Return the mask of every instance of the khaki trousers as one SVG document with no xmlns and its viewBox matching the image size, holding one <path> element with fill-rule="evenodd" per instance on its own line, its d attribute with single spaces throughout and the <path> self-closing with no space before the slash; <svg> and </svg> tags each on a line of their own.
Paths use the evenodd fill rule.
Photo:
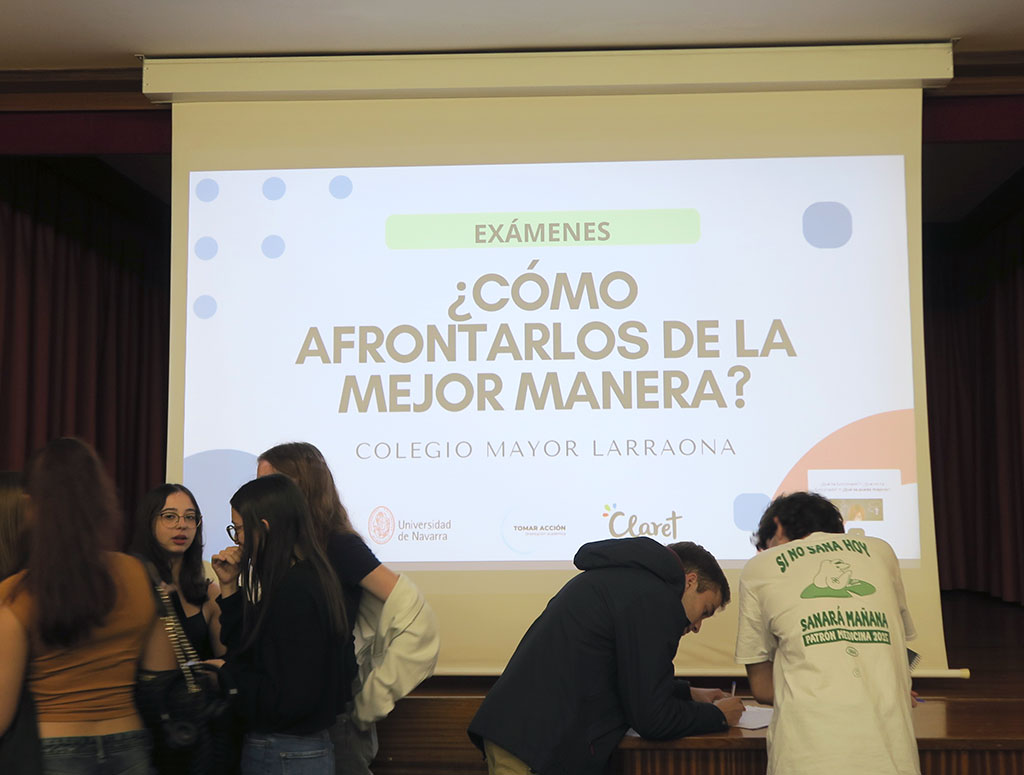
<svg viewBox="0 0 1024 775">
<path fill-rule="evenodd" d="M 485 754 L 489 775 L 530 775 L 535 772 L 527 765 L 512 754 L 488 740 L 484 740 Z"/>
</svg>

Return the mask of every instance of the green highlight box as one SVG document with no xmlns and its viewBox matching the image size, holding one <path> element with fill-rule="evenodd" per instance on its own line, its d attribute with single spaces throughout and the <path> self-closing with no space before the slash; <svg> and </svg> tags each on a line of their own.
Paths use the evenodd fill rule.
<svg viewBox="0 0 1024 775">
<path fill-rule="evenodd" d="M 396 214 L 388 217 L 385 226 L 385 241 L 388 248 L 399 250 L 540 247 L 557 247 L 694 244 L 700 239 L 700 217 L 697 209 L 673 209 L 429 214 Z"/>
</svg>

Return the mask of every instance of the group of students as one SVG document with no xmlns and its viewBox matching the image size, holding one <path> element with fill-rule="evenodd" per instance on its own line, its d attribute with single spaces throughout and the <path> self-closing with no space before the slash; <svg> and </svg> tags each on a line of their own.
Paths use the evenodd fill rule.
<svg viewBox="0 0 1024 775">
<path fill-rule="evenodd" d="M 238 740 L 215 771 L 246 775 L 367 773 L 377 748 L 372 724 L 433 670 L 440 644 L 434 616 L 412 583 L 381 564 L 351 526 L 327 465 L 317 448 L 305 443 L 282 444 L 260 455 L 256 475 L 231 497 L 230 545 L 211 558 L 216 582 L 207 579 L 202 560 L 202 513 L 189 489 L 168 483 L 151 491 L 139 506 L 131 555 L 117 552 L 120 512 L 113 486 L 92 448 L 75 438 L 53 440 L 29 460 L 23 477 L 0 475 L 0 732 L 10 727 L 26 684 L 35 700 L 43 764 L 46 775 L 137 775 L 190 771 L 189 755 L 155 748 L 133 696 L 138 672 L 174 671 L 178 664 L 153 589 L 161 586 L 196 654 L 231 692 L 234 713 L 219 731 Z M 468 728 L 492 775 L 599 775 L 628 727 L 655 739 L 726 730 L 739 721 L 744 704 L 720 689 L 700 689 L 674 677 L 673 657 L 681 639 L 730 602 L 730 585 L 715 557 L 691 541 L 664 546 L 646 537 L 586 543 L 573 560 L 581 571 L 556 594 L 526 634 Z M 768 774 L 831 771 L 919 773 L 905 641 L 914 635 L 895 553 L 883 540 L 847 534 L 836 506 L 812 492 L 776 497 L 762 516 L 755 538 L 758 551 L 740 574 L 736 660 L 745 666 L 755 698 L 776 705 L 768 736 Z"/>
<path fill-rule="evenodd" d="M 367 773 L 377 748 L 373 722 L 385 716 L 397 700 L 433 671 L 439 644 L 436 619 L 413 584 L 381 564 L 352 527 L 324 458 L 313 445 L 299 442 L 276 446 L 260 456 L 256 477 L 231 496 L 230 546 L 212 556 L 216 582 L 207 578 L 203 562 L 202 514 L 193 494 L 181 484 L 163 484 L 146 495 L 138 509 L 130 555 L 117 552 L 121 516 L 113 484 L 93 450 L 79 439 L 59 438 L 31 457 L 22 478 L 24 490 L 0 478 L 0 500 L 23 512 L 10 534 L 0 539 L 0 661 L 0 734 L 11 725 L 25 681 L 35 701 L 44 773 L 138 773 L 188 771 L 188 755 L 156 747 L 134 700 L 137 671 L 158 672 L 178 669 L 169 633 L 160 619 L 151 575 L 165 590 L 188 641 L 232 696 L 231 713 L 221 732 L 239 739 L 222 772 Z"/>
</svg>

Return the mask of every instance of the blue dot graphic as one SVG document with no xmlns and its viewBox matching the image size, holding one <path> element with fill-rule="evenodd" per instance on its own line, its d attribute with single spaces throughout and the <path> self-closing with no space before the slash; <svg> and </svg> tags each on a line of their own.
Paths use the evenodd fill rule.
<svg viewBox="0 0 1024 775">
<path fill-rule="evenodd" d="M 257 460 L 254 454 L 233 449 L 211 449 L 192 454 L 184 459 L 182 480 L 197 498 L 198 503 L 203 504 L 203 526 L 208 535 L 216 536 L 224 534 L 224 529 L 230 522 L 230 510 L 224 506 L 219 508 L 217 504 L 227 504 L 235 491 L 242 485 L 252 479 L 257 466 Z M 207 560 L 212 553 L 211 545 L 218 546 L 219 539 L 208 540 L 203 553 Z"/>
<path fill-rule="evenodd" d="M 736 496 L 733 503 L 733 517 L 735 526 L 743 532 L 752 532 L 757 529 L 761 517 L 771 500 L 768 495 L 761 493 L 744 493 Z"/>
<path fill-rule="evenodd" d="M 803 234 L 808 243 L 814 247 L 824 249 L 832 249 L 841 247 L 849 241 L 852 235 L 852 215 L 846 206 L 838 202 L 823 202 L 815 202 L 807 208 L 803 215 Z"/>
<path fill-rule="evenodd" d="M 340 175 L 333 178 L 329 184 L 329 191 L 334 198 L 341 199 L 347 198 L 352 192 L 353 188 L 352 181 L 346 176 Z"/>
<path fill-rule="evenodd" d="M 283 180 L 278 177 L 270 177 L 264 181 L 262 188 L 263 195 L 270 200 L 280 200 L 284 195 L 286 190 L 286 186 Z"/>
<path fill-rule="evenodd" d="M 218 249 L 218 245 L 215 239 L 209 236 L 200 238 L 195 244 L 194 249 L 196 257 L 203 261 L 212 259 L 217 253 Z"/>
<path fill-rule="evenodd" d="M 193 309 L 196 316 L 202 319 L 207 319 L 213 316 L 217 310 L 217 305 L 216 301 L 212 296 L 206 295 L 202 295 L 197 298 L 193 305 Z"/>
<path fill-rule="evenodd" d="M 219 186 L 215 180 L 208 178 L 204 178 L 197 184 L 195 192 L 197 197 L 200 201 L 209 202 L 217 198 L 219 191 Z"/>
<path fill-rule="evenodd" d="M 284 253 L 285 247 L 284 239 L 277 235 L 270 235 L 263 240 L 261 247 L 263 253 L 267 258 L 275 259 L 279 257 Z"/>
</svg>

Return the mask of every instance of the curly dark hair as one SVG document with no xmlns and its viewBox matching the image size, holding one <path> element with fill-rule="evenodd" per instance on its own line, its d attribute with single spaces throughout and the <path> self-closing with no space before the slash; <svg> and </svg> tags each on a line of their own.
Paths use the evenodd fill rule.
<svg viewBox="0 0 1024 775">
<path fill-rule="evenodd" d="M 776 534 L 777 528 L 775 523 L 776 517 L 789 540 L 801 539 L 814 532 L 845 533 L 842 515 L 833 503 L 819 494 L 810 492 L 796 492 L 782 495 L 775 498 L 766 509 L 754 534 L 756 541 L 755 545 L 759 551 L 766 549 L 771 538 Z"/>
</svg>

